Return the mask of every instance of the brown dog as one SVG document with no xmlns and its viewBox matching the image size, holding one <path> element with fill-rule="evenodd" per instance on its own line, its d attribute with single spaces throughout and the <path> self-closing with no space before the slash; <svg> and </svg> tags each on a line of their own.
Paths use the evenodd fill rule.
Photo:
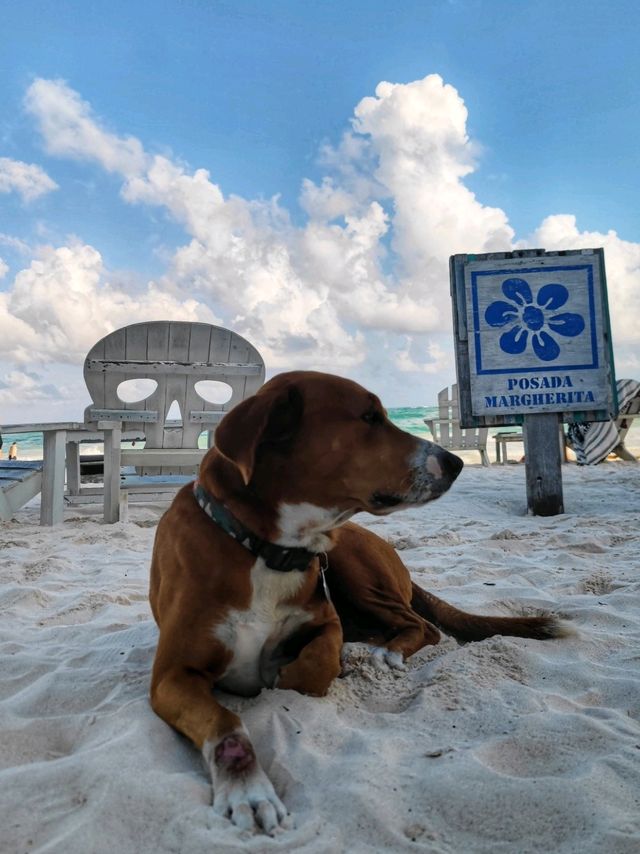
<svg viewBox="0 0 640 854">
<path fill-rule="evenodd" d="M 224 417 L 216 432 L 216 446 L 204 457 L 198 483 L 183 487 L 158 526 L 152 562 L 150 600 L 161 633 L 152 675 L 151 698 L 154 711 L 201 749 L 212 775 L 215 811 L 244 828 L 262 827 L 268 834 L 287 824 L 287 812 L 258 762 L 241 719 L 218 703 L 211 690 L 214 686 L 245 695 L 256 694 L 264 687 L 280 687 L 323 696 L 339 672 L 342 641 L 366 641 L 379 661 L 395 667 L 424 645 L 438 643 L 439 633 L 434 623 L 464 639 L 478 639 L 498 633 L 538 637 L 558 637 L 563 631 L 552 617 L 512 618 L 481 617 L 465 614 L 417 587 L 393 549 L 381 539 L 346 520 L 361 510 L 380 515 L 435 499 L 448 489 L 462 469 L 462 460 L 438 446 L 401 431 L 390 422 L 378 399 L 356 383 L 314 371 L 280 374 Z"/>
</svg>

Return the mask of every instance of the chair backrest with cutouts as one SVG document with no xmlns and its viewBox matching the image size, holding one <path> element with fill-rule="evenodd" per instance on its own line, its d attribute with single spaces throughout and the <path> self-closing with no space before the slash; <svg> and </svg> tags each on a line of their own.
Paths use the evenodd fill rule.
<svg viewBox="0 0 640 854">
<path fill-rule="evenodd" d="M 212 429 L 234 405 L 257 390 L 264 381 L 264 362 L 257 350 L 241 336 L 227 329 L 203 323 L 172 321 L 156 321 L 134 324 L 114 331 L 96 343 L 85 358 L 84 376 L 92 401 L 85 411 L 85 423 L 92 424 L 102 421 L 122 421 L 124 430 L 144 432 L 147 448 L 197 448 L 199 433 Z"/>
</svg>

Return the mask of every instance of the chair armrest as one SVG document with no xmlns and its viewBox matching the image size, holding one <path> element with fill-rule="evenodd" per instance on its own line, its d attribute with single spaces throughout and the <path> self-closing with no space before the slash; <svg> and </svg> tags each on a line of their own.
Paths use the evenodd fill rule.
<svg viewBox="0 0 640 854">
<path fill-rule="evenodd" d="M 169 464 L 180 466 L 198 465 L 209 449 L 160 449 L 145 448 L 141 449 L 122 450 L 120 457 L 122 466 L 161 466 Z"/>
</svg>

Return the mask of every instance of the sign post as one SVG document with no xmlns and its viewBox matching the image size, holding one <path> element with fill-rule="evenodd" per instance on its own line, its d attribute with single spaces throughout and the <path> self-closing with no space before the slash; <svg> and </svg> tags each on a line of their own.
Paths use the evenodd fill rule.
<svg viewBox="0 0 640 854">
<path fill-rule="evenodd" d="M 461 427 L 522 425 L 524 434 L 528 510 L 537 515 L 553 515 L 563 512 L 561 431 L 563 420 L 601 421 L 616 417 L 617 408 L 603 249 L 589 249 L 549 252 L 539 249 L 502 253 L 451 256 L 450 265 Z"/>
<path fill-rule="evenodd" d="M 560 432 L 562 428 L 562 423 L 557 413 L 524 415 L 524 435 L 527 503 L 528 511 L 534 515 L 550 516 L 564 513 L 561 464 L 563 451 L 560 444 Z"/>
</svg>

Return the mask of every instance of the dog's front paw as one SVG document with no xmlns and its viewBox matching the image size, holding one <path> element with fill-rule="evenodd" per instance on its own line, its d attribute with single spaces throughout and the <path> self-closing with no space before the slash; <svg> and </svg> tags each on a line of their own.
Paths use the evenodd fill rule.
<svg viewBox="0 0 640 854">
<path fill-rule="evenodd" d="M 285 807 L 277 795 L 269 779 L 258 763 L 249 738 L 243 732 L 236 732 L 222 738 L 215 746 L 207 751 L 213 779 L 214 795 L 213 807 L 216 814 L 228 818 L 241 829 L 254 831 L 260 829 L 271 835 L 293 826 L 293 822 Z"/>
<path fill-rule="evenodd" d="M 265 773 L 259 767 L 249 775 L 224 781 L 219 779 L 215 787 L 213 808 L 216 814 L 228 818 L 241 829 L 254 831 L 259 828 L 271 836 L 282 830 L 291 828 L 293 824 L 291 817 L 273 788 Z"/>
</svg>

